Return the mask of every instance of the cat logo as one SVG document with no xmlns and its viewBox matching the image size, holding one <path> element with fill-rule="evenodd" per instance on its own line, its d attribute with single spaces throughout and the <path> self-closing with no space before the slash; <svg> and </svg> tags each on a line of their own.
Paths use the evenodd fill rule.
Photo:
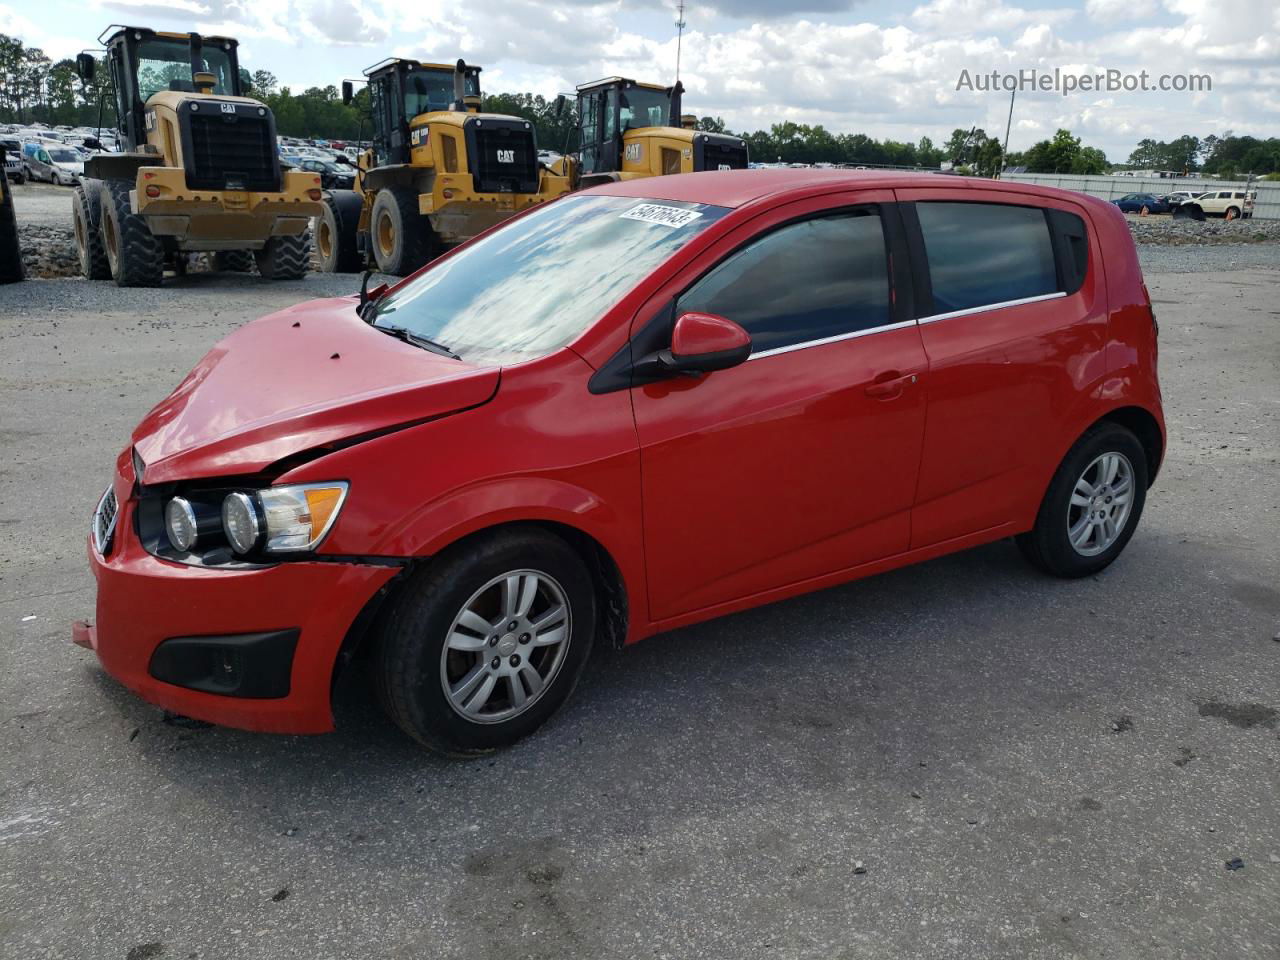
<svg viewBox="0 0 1280 960">
<path fill-rule="evenodd" d="M 156 116 L 154 110 L 147 110 L 144 116 L 145 129 L 148 131 L 152 131 L 156 129 Z"/>
<path fill-rule="evenodd" d="M 410 136 L 411 146 L 420 146 L 429 139 L 429 128 L 425 127 L 419 127 L 412 130 Z"/>
<path fill-rule="evenodd" d="M 627 163 L 641 163 L 643 156 L 643 143 L 627 143 L 625 157 Z"/>
<path fill-rule="evenodd" d="M 220 105 L 220 109 L 223 114 L 236 114 L 236 106 L 234 103 L 222 102 Z"/>
<path fill-rule="evenodd" d="M 505 164 L 515 163 L 515 151 L 512 149 L 499 149 L 496 151 L 497 157 L 497 162 Z"/>
</svg>

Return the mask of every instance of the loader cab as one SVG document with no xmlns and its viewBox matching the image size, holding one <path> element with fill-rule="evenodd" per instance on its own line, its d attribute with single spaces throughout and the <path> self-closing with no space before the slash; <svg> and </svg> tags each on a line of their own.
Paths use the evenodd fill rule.
<svg viewBox="0 0 1280 960">
<path fill-rule="evenodd" d="M 613 173 L 622 170 L 624 139 L 627 131 L 642 128 L 671 127 L 673 118 L 680 118 L 680 100 L 683 88 L 679 81 L 672 87 L 663 87 L 618 77 L 578 86 L 578 123 L 581 170 L 583 174 Z"/>
<path fill-rule="evenodd" d="M 237 51 L 237 41 L 231 38 L 156 31 L 139 27 L 118 27 L 105 40 L 107 68 L 110 72 L 116 99 L 118 131 L 125 151 L 134 151 L 147 141 L 146 106 L 152 96 L 163 91 L 222 96 L 244 96 Z M 77 60 L 77 71 L 86 82 L 93 77 L 92 58 L 82 55 Z"/>
<path fill-rule="evenodd" d="M 366 69 L 373 129 L 372 144 L 375 166 L 410 163 L 411 144 L 410 125 L 414 117 L 434 112 L 454 110 L 479 112 L 481 100 L 479 76 L 482 68 L 459 61 L 454 65 L 428 63 L 392 58 Z"/>
</svg>

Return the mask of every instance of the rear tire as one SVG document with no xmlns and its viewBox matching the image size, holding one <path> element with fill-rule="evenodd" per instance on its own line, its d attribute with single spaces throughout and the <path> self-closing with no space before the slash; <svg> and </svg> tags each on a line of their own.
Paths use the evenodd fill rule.
<svg viewBox="0 0 1280 960">
<path fill-rule="evenodd" d="M 101 238 L 112 277 L 120 287 L 156 287 L 162 284 L 164 266 L 164 251 L 161 242 L 150 231 L 145 219 L 131 212 L 129 195 L 132 183 L 126 180 L 104 180 L 100 189 L 101 214 L 100 218 Z"/>
<path fill-rule="evenodd" d="M 90 280 L 111 280 L 111 270 L 101 236 L 101 206 L 100 185 L 93 180 L 75 187 L 72 199 L 74 233 L 82 276 Z"/>
<path fill-rule="evenodd" d="M 1063 578 L 1078 578 L 1096 573 L 1112 563 L 1122 552 L 1135 531 L 1145 504 L 1149 470 L 1143 446 L 1132 432 L 1116 423 L 1103 421 L 1086 432 L 1066 455 L 1048 488 L 1032 530 L 1015 538 L 1026 559 L 1043 571 Z"/>
<path fill-rule="evenodd" d="M 595 630 L 596 605 L 591 576 L 576 552 L 561 538 L 534 528 L 513 528 L 463 542 L 445 551 L 408 580 L 392 602 L 380 630 L 374 667 L 378 696 L 389 717 L 410 736 L 431 748 L 451 755 L 472 755 L 507 746 L 538 729 L 570 695 L 588 659 Z M 513 578 L 515 591 L 503 588 Z"/>
<path fill-rule="evenodd" d="M 228 250 L 224 251 L 216 251 L 210 255 L 210 268 L 216 271 L 221 272 L 253 273 L 255 265 L 253 252 L 248 250 Z"/>
<path fill-rule="evenodd" d="M 1232 220 L 1239 219 L 1241 215 L 1241 211 L 1238 207 L 1232 206 L 1227 209 L 1225 213 L 1225 220 Z"/>
<path fill-rule="evenodd" d="M 12 196 L 7 183 L 0 186 L 0 283 L 9 283 L 21 281 L 25 278 L 25 274 L 17 228 Z"/>
<path fill-rule="evenodd" d="M 403 185 L 384 188 L 378 192 L 371 211 L 369 240 L 380 272 L 397 276 L 408 275 L 425 265 L 434 255 L 433 233 L 428 219 L 419 213 L 417 193 Z"/>
<path fill-rule="evenodd" d="M 317 252 L 318 268 L 321 272 L 334 273 L 358 272 L 361 267 L 361 258 L 357 246 L 358 224 L 363 203 L 362 195 L 352 190 L 334 190 L 325 197 L 322 215 L 315 220 L 315 240 Z"/>
<path fill-rule="evenodd" d="M 260 275 L 267 280 L 293 280 L 302 279 L 310 271 L 310 235 L 305 233 L 299 236 L 277 236 L 269 238 L 261 250 L 255 251 L 254 256 Z"/>
</svg>

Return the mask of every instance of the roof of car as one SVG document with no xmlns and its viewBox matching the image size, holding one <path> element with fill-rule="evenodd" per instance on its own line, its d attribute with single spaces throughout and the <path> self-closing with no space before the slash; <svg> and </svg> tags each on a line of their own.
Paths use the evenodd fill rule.
<svg viewBox="0 0 1280 960">
<path fill-rule="evenodd" d="M 1000 191 L 1042 196 L 1053 195 L 1080 201 L 1082 195 L 1039 185 L 962 176 L 877 170 L 837 170 L 827 169 L 763 168 L 749 170 L 711 171 L 646 178 L 610 183 L 591 189 L 591 193 L 738 207 L 768 197 L 809 191 L 814 188 L 841 189 L 941 188 L 951 190 Z"/>
</svg>

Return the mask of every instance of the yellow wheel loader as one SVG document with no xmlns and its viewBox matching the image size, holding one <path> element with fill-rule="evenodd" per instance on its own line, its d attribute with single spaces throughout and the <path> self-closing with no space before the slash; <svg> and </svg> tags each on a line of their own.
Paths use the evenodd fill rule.
<svg viewBox="0 0 1280 960">
<path fill-rule="evenodd" d="M 20 281 L 24 279 L 25 275 L 16 223 L 12 193 L 6 173 L 0 168 L 0 284 Z M 3 166 L 5 148 L 0 145 L 0 167 Z"/>
<path fill-rule="evenodd" d="M 534 125 L 523 118 L 480 112 L 479 68 L 459 60 L 454 66 L 390 58 L 366 70 L 372 117 L 371 148 L 359 158 L 356 191 L 329 191 L 315 231 L 320 269 L 332 272 L 358 271 L 371 253 L 381 273 L 408 275 L 450 247 L 463 242 L 529 206 L 553 200 L 570 190 L 568 177 L 554 175 L 539 163 Z M 343 101 L 352 101 L 350 81 L 343 83 Z"/>
<path fill-rule="evenodd" d="M 215 268 L 243 271 L 255 266 L 265 279 L 298 279 L 310 269 L 310 220 L 321 212 L 321 183 L 317 173 L 281 171 L 273 115 L 261 102 L 244 96 L 235 39 L 163 32 L 137 27 L 111 27 L 102 36 L 116 97 L 117 129 L 124 153 L 97 153 L 86 162 L 84 176 L 73 194 L 73 222 L 82 271 L 88 279 L 114 279 L 119 286 L 158 286 L 167 266 L 181 273 L 191 252 L 207 252 Z M 91 80 L 97 63 L 91 53 L 78 55 L 75 68 L 83 81 Z"/>
<path fill-rule="evenodd" d="M 749 161 L 747 142 L 735 136 L 695 130 L 695 117 L 681 114 L 683 87 L 678 80 L 671 88 L 614 77 L 577 87 L 577 122 L 579 141 L 577 157 L 565 157 L 552 166 L 557 173 L 568 173 L 576 186 L 584 188 L 611 181 L 711 170 L 746 169 Z"/>
</svg>

